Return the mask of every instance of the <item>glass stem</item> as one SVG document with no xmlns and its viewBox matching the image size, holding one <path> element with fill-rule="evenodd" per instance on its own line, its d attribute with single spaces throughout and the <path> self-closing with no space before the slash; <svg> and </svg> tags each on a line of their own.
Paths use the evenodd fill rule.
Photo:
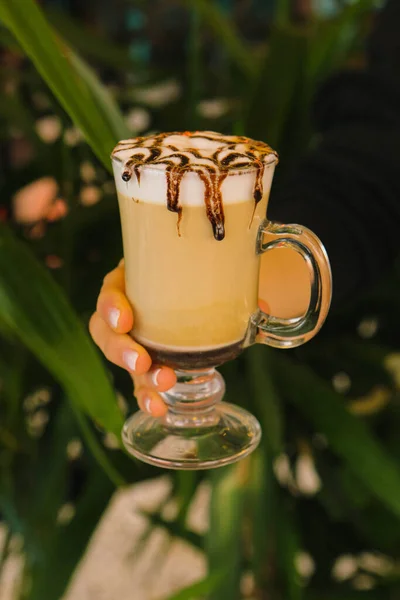
<svg viewBox="0 0 400 600">
<path fill-rule="evenodd" d="M 198 427 L 202 426 L 207 427 L 215 424 L 219 417 L 214 408 L 216 404 L 222 399 L 225 391 L 225 384 L 222 375 L 213 368 L 208 369 L 196 370 L 176 370 L 177 382 L 169 391 L 161 394 L 168 407 L 168 412 L 164 419 L 165 426 L 174 427 Z"/>
</svg>

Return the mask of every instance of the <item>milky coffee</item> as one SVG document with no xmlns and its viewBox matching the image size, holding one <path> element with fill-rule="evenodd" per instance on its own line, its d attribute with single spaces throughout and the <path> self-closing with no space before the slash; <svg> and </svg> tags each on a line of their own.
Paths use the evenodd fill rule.
<svg viewBox="0 0 400 600">
<path fill-rule="evenodd" d="M 277 156 L 266 144 L 237 136 L 225 136 L 212 132 L 186 132 L 159 135 L 122 141 L 116 146 L 112 156 L 121 216 L 126 276 L 126 292 L 134 310 L 135 320 L 132 336 L 147 348 L 155 360 L 179 368 L 201 368 L 220 364 L 239 354 L 251 315 L 257 308 L 259 258 L 256 254 L 256 239 L 260 224 L 265 217 L 268 197 Z"/>
</svg>

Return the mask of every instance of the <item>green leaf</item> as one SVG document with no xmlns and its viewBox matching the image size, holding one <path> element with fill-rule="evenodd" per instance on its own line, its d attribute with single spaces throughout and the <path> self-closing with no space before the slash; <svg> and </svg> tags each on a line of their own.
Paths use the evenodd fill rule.
<svg viewBox="0 0 400 600">
<path fill-rule="evenodd" d="M 97 61 L 103 65 L 109 66 L 118 70 L 137 69 L 141 66 L 139 62 L 133 60 L 129 54 L 128 49 L 114 42 L 108 37 L 103 36 L 98 32 L 94 32 L 88 27 L 73 18 L 65 11 L 50 6 L 46 6 L 46 14 L 48 19 L 52 25 L 66 40 L 70 44 L 82 55 Z"/>
<path fill-rule="evenodd" d="M 103 512 L 114 489 L 111 483 L 100 470 L 92 466 L 84 490 L 75 507 L 76 512 L 74 517 L 68 525 L 58 526 L 54 531 L 47 545 L 45 555 L 40 562 L 35 561 L 31 568 L 31 577 L 32 585 L 29 596 L 29 600 L 58 600 L 63 596 L 74 569 L 77 565 Z"/>
<path fill-rule="evenodd" d="M 210 0 L 183 0 L 184 4 L 196 10 L 202 17 L 204 22 L 213 32 L 218 41 L 225 50 L 232 60 L 247 78 L 251 78 L 257 72 L 257 62 L 255 58 L 242 40 L 233 23 L 225 14 L 218 4 Z"/>
<path fill-rule="evenodd" d="M 283 497 L 283 493 L 281 491 L 277 498 L 276 507 L 276 513 L 277 559 L 279 572 L 284 588 L 284 598 L 287 600 L 300 600 L 303 596 L 303 591 L 300 583 L 300 579 L 295 567 L 295 558 L 300 549 L 299 537 L 292 508 L 288 506 Z"/>
<path fill-rule="evenodd" d="M 372 493 L 396 515 L 400 517 L 400 471 L 397 465 L 375 437 L 364 422 L 350 414 L 344 405 L 343 398 L 332 390 L 329 386 L 308 368 L 298 364 L 289 364 L 275 353 L 274 364 L 274 371 L 277 376 L 277 384 L 289 402 L 295 405 L 298 410 L 304 413 L 313 424 L 317 431 L 325 435 L 332 450 L 346 462 L 349 467 Z"/>
<path fill-rule="evenodd" d="M 213 571 L 203 579 L 181 590 L 177 593 L 169 597 L 165 600 L 199 600 L 209 596 L 218 586 L 224 575 L 224 571 L 222 569 L 215 571 Z"/>
<path fill-rule="evenodd" d="M 249 385 L 254 391 L 255 402 L 257 409 L 257 415 L 261 422 L 263 433 L 263 443 L 269 447 L 274 455 L 278 454 L 282 451 L 283 441 L 283 426 L 280 401 L 271 372 L 272 364 L 270 359 L 271 351 L 264 347 L 253 346 L 252 348 L 248 349 L 245 356 L 247 364 L 247 370 L 249 374 Z"/>
<path fill-rule="evenodd" d="M 87 81 L 81 77 L 74 65 L 74 55 L 66 44 L 51 29 L 38 5 L 32 0 L 0 0 L 0 17 L 4 23 L 12 32 L 62 105 L 83 133 L 94 151 L 106 167 L 110 170 L 110 161 L 109 157 L 113 147 L 121 136 L 123 119 L 120 117 L 120 127 L 116 128 L 114 121 L 107 119 L 98 104 L 99 87 L 93 91 L 93 77 Z M 107 103 L 112 102 L 109 98 L 103 101 Z M 102 89 L 102 94 L 106 96 L 106 91 Z M 115 107 L 114 117 L 117 111 Z"/>
<path fill-rule="evenodd" d="M 197 125 L 198 117 L 197 107 L 201 96 L 202 80 L 202 58 L 201 35 L 201 29 L 202 23 L 200 15 L 198 11 L 193 8 L 190 11 L 190 30 L 188 38 L 187 53 L 187 77 L 188 85 L 187 118 L 188 128 L 194 130 L 198 129 Z"/>
<path fill-rule="evenodd" d="M 311 26 L 305 73 L 307 81 L 308 92 L 311 96 L 320 80 L 341 65 L 348 55 L 360 33 L 363 23 L 362 16 L 370 16 L 370 11 L 375 8 L 376 4 L 375 0 L 361 0 L 344 8 L 337 17 L 327 20 L 318 21 Z"/>
<path fill-rule="evenodd" d="M 86 444 L 90 450 L 92 455 L 97 461 L 109 478 L 112 483 L 117 487 L 119 487 L 127 484 L 127 483 L 110 461 L 104 448 L 94 434 L 84 415 L 78 407 L 73 404 L 72 406 L 79 426 Z"/>
<path fill-rule="evenodd" d="M 19 514 L 27 524 L 31 535 L 34 531 L 36 539 L 27 541 L 40 549 L 45 546 L 49 537 L 54 531 L 58 510 L 63 503 L 66 495 L 68 464 L 68 459 L 66 450 L 68 442 L 77 430 L 73 418 L 71 408 L 66 404 L 61 404 L 49 424 L 45 436 L 40 441 L 36 450 L 37 455 L 30 458 L 30 469 L 33 481 L 25 485 L 26 495 L 20 494 L 16 499 Z M 21 475 L 15 472 L 14 479 Z"/>
<path fill-rule="evenodd" d="M 305 31 L 290 27 L 279 27 L 275 26 L 272 30 L 264 63 L 255 82 L 254 87 L 250 96 L 245 119 L 245 131 L 247 135 L 256 139 L 267 140 L 269 144 L 279 150 L 284 129 L 291 111 L 292 104 L 296 97 L 296 89 L 301 78 L 302 70 L 307 48 L 307 37 Z"/>
<path fill-rule="evenodd" d="M 310 590 L 306 596 L 306 600 L 391 600 L 391 598 L 395 599 L 397 597 L 388 595 L 388 591 L 383 589 L 368 591 L 349 591 L 346 589 L 341 588 L 336 591 L 327 591 L 326 589 L 320 590 Z"/>
<path fill-rule="evenodd" d="M 132 136 L 127 127 L 119 109 L 109 93 L 99 80 L 94 72 L 76 53 L 71 50 L 70 55 L 71 63 L 81 78 L 89 85 L 90 91 L 98 109 L 100 115 L 105 122 L 109 124 L 116 139 L 119 140 Z M 109 159 L 107 165 L 109 165 Z"/>
<path fill-rule="evenodd" d="M 168 532 L 170 536 L 182 539 L 193 546 L 198 549 L 203 549 L 202 537 L 198 534 L 183 527 L 178 521 L 170 521 L 163 518 L 159 512 L 155 513 L 149 513 L 143 510 L 142 513 L 151 523 L 152 527 L 162 527 Z"/>
<path fill-rule="evenodd" d="M 115 395 L 98 354 L 66 297 L 43 266 L 38 263 L 26 246 L 15 238 L 5 227 L 0 226 L 0 321 L 23 342 L 61 383 L 70 399 L 83 411 L 102 426 L 119 437 L 123 422 L 122 416 L 117 406 Z"/>
<path fill-rule="evenodd" d="M 258 448 L 251 456 L 251 474 L 246 489 L 247 498 L 246 503 L 246 510 L 250 519 L 252 552 L 251 563 L 258 589 L 269 589 L 273 598 L 274 581 L 269 566 L 275 552 L 276 501 L 277 487 L 272 468 L 272 455 Z"/>
<path fill-rule="evenodd" d="M 225 573 L 219 584 L 209 595 L 208 600 L 221 600 L 221 598 L 229 598 L 229 600 L 238 600 L 240 596 L 240 583 L 241 571 L 240 567 L 242 555 L 242 519 L 244 507 L 246 484 L 249 474 L 250 463 L 248 458 L 235 464 L 215 470 L 211 473 L 212 492 L 210 508 L 210 524 L 206 539 L 206 546 L 209 568 Z"/>
<path fill-rule="evenodd" d="M 177 471 L 175 475 L 175 496 L 178 503 L 178 515 L 176 521 L 183 529 L 185 526 L 188 512 L 192 501 L 197 491 L 199 482 L 196 471 Z"/>
<path fill-rule="evenodd" d="M 284 25 L 290 23 L 291 13 L 291 0 L 276 0 L 275 5 L 275 23 L 280 25 Z"/>
</svg>

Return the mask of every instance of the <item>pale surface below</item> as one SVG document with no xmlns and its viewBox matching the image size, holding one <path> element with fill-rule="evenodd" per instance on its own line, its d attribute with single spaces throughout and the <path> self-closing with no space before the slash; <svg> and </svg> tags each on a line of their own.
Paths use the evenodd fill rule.
<svg viewBox="0 0 400 600">
<path fill-rule="evenodd" d="M 78 568 L 66 594 L 62 600 L 127 600 L 163 600 L 176 591 L 204 577 L 206 573 L 206 564 L 203 554 L 184 542 L 175 538 L 170 538 L 164 529 L 158 528 L 153 530 L 147 541 L 138 552 L 138 542 L 148 525 L 148 520 L 139 512 L 154 510 L 159 506 L 170 490 L 170 480 L 168 476 L 140 483 L 115 493 L 89 544 L 87 551 Z M 208 488 L 203 487 L 195 499 L 189 515 L 190 528 L 200 533 L 207 527 Z M 165 510 L 172 516 L 175 508 L 170 505 Z"/>
<path fill-rule="evenodd" d="M 168 475 L 131 486 L 114 494 L 88 545 L 87 550 L 77 568 L 66 593 L 61 600 L 164 600 L 177 591 L 203 578 L 206 574 L 206 563 L 204 555 L 192 546 L 176 538 L 171 538 L 164 528 L 154 528 L 143 545 L 140 541 L 150 522 L 141 513 L 145 511 L 155 511 L 171 491 L 171 481 Z M 17 541 L 13 550 L 3 566 L 0 578 L 0 600 L 15 600 L 19 595 L 23 565 L 22 542 Z M 204 484 L 199 487 L 188 514 L 188 525 L 192 531 L 202 534 L 206 531 L 208 524 L 209 485 Z M 163 515 L 166 519 L 175 517 L 176 507 L 170 502 L 165 506 Z M 0 525 L 0 553 L 6 537 L 6 528 Z"/>
</svg>

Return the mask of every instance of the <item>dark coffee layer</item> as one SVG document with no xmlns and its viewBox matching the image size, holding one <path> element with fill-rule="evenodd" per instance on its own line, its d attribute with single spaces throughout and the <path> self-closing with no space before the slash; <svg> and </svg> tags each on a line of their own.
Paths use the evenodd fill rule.
<svg viewBox="0 0 400 600">
<path fill-rule="evenodd" d="M 202 351 L 186 351 L 182 352 L 178 351 L 165 350 L 153 348 L 147 345 L 143 345 L 149 353 L 154 363 L 168 366 L 174 369 L 184 370 L 191 369 L 199 369 L 216 367 L 234 359 L 243 351 L 243 341 L 216 349 Z"/>
</svg>

